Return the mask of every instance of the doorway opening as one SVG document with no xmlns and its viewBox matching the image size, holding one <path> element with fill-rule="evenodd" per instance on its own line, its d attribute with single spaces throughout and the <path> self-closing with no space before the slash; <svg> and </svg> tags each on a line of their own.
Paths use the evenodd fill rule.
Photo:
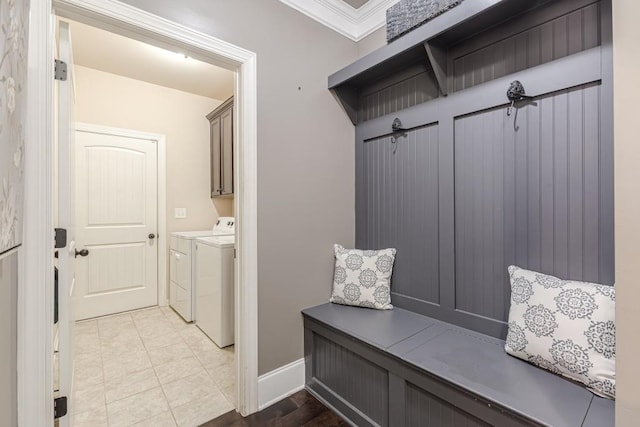
<svg viewBox="0 0 640 427">
<path fill-rule="evenodd" d="M 72 299 L 75 327 L 72 332 L 74 424 L 133 424 L 141 421 L 198 425 L 235 408 L 234 319 L 223 314 L 233 313 L 233 256 L 225 265 L 198 239 L 223 230 L 231 239 L 222 252 L 233 253 L 233 175 L 228 177 L 230 192 L 221 198 L 211 184 L 223 175 L 219 131 L 207 117 L 234 96 L 234 72 L 167 50 L 71 20 L 61 20 L 68 25 L 73 56 L 70 66 L 75 96 L 75 159 L 75 241 L 76 245 L 75 278 Z M 233 159 L 231 112 L 226 119 L 228 159 Z M 222 340 L 209 325 L 217 321 L 229 336 Z M 224 267 L 226 280 L 210 284 Z M 229 301 L 218 301 L 224 293 Z"/>
<path fill-rule="evenodd" d="M 235 265 L 235 318 L 236 346 L 239 356 L 235 370 L 238 386 L 236 407 L 241 414 L 250 414 L 257 409 L 257 348 L 256 233 L 256 98 L 256 81 L 255 54 L 147 13 L 114 1 L 103 2 L 98 6 L 75 0 L 54 1 L 56 16 L 94 25 L 103 29 L 107 29 L 217 65 L 236 72 L 233 129 L 237 137 L 235 145 L 238 154 L 234 159 L 234 177 L 239 178 L 232 209 L 237 216 L 236 245 L 238 256 Z M 54 215 L 52 211 L 25 216 L 25 228 L 43 230 L 42 235 L 31 234 L 27 239 L 34 251 L 33 274 L 25 275 L 25 295 L 30 296 L 21 301 L 21 316 L 24 326 L 24 340 L 21 344 L 21 359 L 19 363 L 21 371 L 43 372 L 43 376 L 24 375 L 19 386 L 20 399 L 19 417 L 26 425 L 53 425 L 53 368 L 42 371 L 41 366 L 51 366 L 51 354 L 45 345 L 53 335 L 49 316 L 53 311 L 53 293 L 35 292 L 44 285 L 53 284 L 53 277 L 36 283 L 35 277 L 46 278 L 53 269 L 52 251 L 46 244 L 48 231 L 54 226 Z M 43 25 L 32 25 L 30 37 L 34 41 L 33 80 L 46 83 L 35 85 L 43 91 L 33 91 L 30 100 L 37 107 L 28 125 L 31 133 L 41 136 L 44 160 L 53 163 L 53 71 L 49 67 L 54 45 L 53 34 L 52 4 L 45 2 L 34 2 L 32 9 L 32 21 Z M 32 192 L 26 197 L 26 204 L 31 200 L 52 200 L 50 196 L 53 192 L 53 168 L 45 167 L 29 183 Z M 26 167 L 42 164 L 41 159 L 26 159 Z M 164 315 L 174 313 L 161 308 L 156 310 L 155 316 Z M 129 315 L 135 325 L 134 316 L 141 317 L 142 310 Z M 61 425 L 69 425 L 69 417 L 58 420 Z"/>
</svg>

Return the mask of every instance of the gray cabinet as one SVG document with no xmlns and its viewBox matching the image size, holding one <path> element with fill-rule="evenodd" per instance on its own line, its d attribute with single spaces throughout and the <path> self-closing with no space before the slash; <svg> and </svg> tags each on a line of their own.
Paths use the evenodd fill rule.
<svg viewBox="0 0 640 427">
<path fill-rule="evenodd" d="M 211 197 L 228 195 L 232 195 L 234 191 L 233 172 L 233 98 L 230 98 L 206 116 L 210 123 L 211 153 Z"/>
</svg>

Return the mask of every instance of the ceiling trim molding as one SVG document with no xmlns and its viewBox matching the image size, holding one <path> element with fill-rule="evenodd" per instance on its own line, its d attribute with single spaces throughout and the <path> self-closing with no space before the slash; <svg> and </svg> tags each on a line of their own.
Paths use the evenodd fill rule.
<svg viewBox="0 0 640 427">
<path fill-rule="evenodd" d="M 280 0 L 280 1 L 326 26 L 356 42 L 361 40 L 386 24 L 386 10 L 400 0 L 370 0 L 360 8 L 356 9 L 341 0 Z"/>
</svg>

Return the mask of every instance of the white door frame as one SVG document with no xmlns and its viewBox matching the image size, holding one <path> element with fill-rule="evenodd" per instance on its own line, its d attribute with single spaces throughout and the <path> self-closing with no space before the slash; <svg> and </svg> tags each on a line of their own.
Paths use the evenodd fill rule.
<svg viewBox="0 0 640 427">
<path fill-rule="evenodd" d="M 258 376 L 257 299 L 257 58 L 255 53 L 114 0 L 52 0 L 32 0 L 30 25 L 28 99 L 30 112 L 26 126 L 25 179 L 24 253 L 19 297 L 18 390 L 18 406 L 19 426 L 52 426 L 53 400 L 52 334 L 53 280 L 53 141 L 54 87 L 53 72 L 54 32 L 53 5 L 57 14 L 173 50 L 178 49 L 192 57 L 237 71 L 234 127 L 236 131 L 235 181 L 237 190 L 234 205 L 237 219 L 236 240 L 238 259 L 236 266 L 236 336 L 238 389 L 237 393 L 238 411 L 245 416 L 258 410 L 257 382 Z"/>
<path fill-rule="evenodd" d="M 167 229 L 166 202 L 166 136 L 164 135 L 128 129 L 106 126 L 86 123 L 76 122 L 76 131 L 147 140 L 156 142 L 157 154 L 156 162 L 157 164 L 157 228 L 156 232 L 158 245 L 157 282 L 157 302 L 159 306 L 167 305 L 167 270 L 168 244 L 169 240 L 166 234 Z"/>
</svg>

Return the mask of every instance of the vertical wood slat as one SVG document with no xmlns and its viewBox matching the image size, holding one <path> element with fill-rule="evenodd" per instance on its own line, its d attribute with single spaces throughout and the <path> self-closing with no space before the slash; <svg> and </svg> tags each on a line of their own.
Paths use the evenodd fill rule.
<svg viewBox="0 0 640 427">
<path fill-rule="evenodd" d="M 360 123 L 402 110 L 409 107 L 423 103 L 436 98 L 439 96 L 439 90 L 432 72 L 425 71 L 416 75 L 390 85 L 384 88 L 371 93 L 366 94 L 360 97 L 360 106 L 358 114 L 358 122 Z"/>
<path fill-rule="evenodd" d="M 317 334 L 313 334 L 313 361 L 315 378 L 327 387 L 364 413 L 381 426 L 388 426 L 388 407 L 389 397 L 388 390 L 389 384 L 387 371 L 345 348 Z"/>
<path fill-rule="evenodd" d="M 405 393 L 406 399 L 405 419 L 404 422 L 406 427 L 436 426 L 441 427 L 490 427 L 488 424 L 457 408 L 441 400 L 437 397 L 407 382 Z"/>
<path fill-rule="evenodd" d="M 492 44 L 462 56 L 452 59 L 453 69 L 453 92 L 469 88 L 488 81 L 548 62 L 598 46 L 601 38 L 600 17 L 600 6 L 597 2 L 588 6 L 534 27 L 518 34 L 512 35 Z"/>
<path fill-rule="evenodd" d="M 548 95 L 518 109 L 518 114 L 507 117 L 503 107 L 458 118 L 455 123 L 456 265 L 456 308 L 505 322 L 508 310 L 509 284 L 506 268 L 513 264 L 570 279 L 600 282 L 611 274 L 599 270 L 597 261 L 601 243 L 597 232 L 601 214 L 598 200 L 600 177 L 599 158 L 600 84 L 590 84 Z"/>
<path fill-rule="evenodd" d="M 360 202 L 366 209 L 358 208 L 357 229 L 367 229 L 366 236 L 356 239 L 363 249 L 377 249 L 393 247 L 398 250 L 392 281 L 392 291 L 435 303 L 440 300 L 439 273 L 439 205 L 438 200 L 439 166 L 438 125 L 432 125 L 411 130 L 402 135 L 396 135 L 397 143 L 392 143 L 389 135 L 362 143 L 362 177 L 356 183 L 356 192 L 366 194 Z"/>
</svg>

